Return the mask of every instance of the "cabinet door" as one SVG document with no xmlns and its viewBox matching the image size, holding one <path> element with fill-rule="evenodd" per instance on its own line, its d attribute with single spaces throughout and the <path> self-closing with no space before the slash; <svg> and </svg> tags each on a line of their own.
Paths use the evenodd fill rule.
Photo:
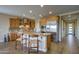
<svg viewBox="0 0 79 59">
<path fill-rule="evenodd" d="M 47 19 L 46 18 L 42 18 L 40 21 L 40 25 L 46 25 L 47 23 Z"/>
<path fill-rule="evenodd" d="M 35 27 L 35 21 L 33 20 L 31 20 L 31 29 L 34 29 Z"/>
<path fill-rule="evenodd" d="M 24 20 L 24 25 L 29 25 L 30 27 L 30 29 L 34 29 L 35 27 L 35 20 L 26 18 Z"/>
<path fill-rule="evenodd" d="M 15 28 L 18 28 L 20 23 L 19 19 L 16 19 L 15 22 Z"/>
<path fill-rule="evenodd" d="M 16 41 L 17 37 L 18 39 L 17 33 L 13 32 L 10 32 L 9 35 L 10 41 Z"/>
<path fill-rule="evenodd" d="M 51 39 L 52 41 L 51 35 L 46 36 L 48 37 L 47 40 L 47 49 L 50 49 L 51 43 Z"/>
<path fill-rule="evenodd" d="M 10 28 L 18 28 L 19 27 L 19 23 L 20 23 L 19 19 L 11 18 L 10 21 Z"/>
<path fill-rule="evenodd" d="M 10 19 L 10 28 L 14 28 L 14 20 L 12 19 Z"/>
</svg>

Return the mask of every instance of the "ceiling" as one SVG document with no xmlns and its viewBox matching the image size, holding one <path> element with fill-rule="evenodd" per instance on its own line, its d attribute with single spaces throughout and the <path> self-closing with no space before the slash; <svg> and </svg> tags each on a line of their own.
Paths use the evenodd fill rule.
<svg viewBox="0 0 79 59">
<path fill-rule="evenodd" d="M 0 5 L 0 13 L 11 15 L 22 16 L 33 18 L 38 19 L 43 16 L 48 16 L 49 15 L 49 11 L 53 12 L 52 13 L 51 15 L 58 15 L 63 13 L 70 12 L 74 11 L 79 10 L 79 6 L 77 5 L 45 5 L 42 7 L 39 5 Z"/>
<path fill-rule="evenodd" d="M 70 15 L 61 16 L 63 17 L 61 18 L 67 22 L 73 22 L 78 19 L 76 18 L 79 18 L 79 13 Z"/>
</svg>

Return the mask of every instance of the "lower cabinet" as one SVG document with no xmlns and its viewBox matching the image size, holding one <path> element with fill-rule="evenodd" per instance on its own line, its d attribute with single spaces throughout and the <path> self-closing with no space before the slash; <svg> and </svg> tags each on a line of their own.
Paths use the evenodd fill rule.
<svg viewBox="0 0 79 59">
<path fill-rule="evenodd" d="M 48 34 L 47 39 L 47 49 L 50 49 L 52 39 L 50 34 L 49 36 Z"/>
<path fill-rule="evenodd" d="M 10 32 L 9 35 L 9 41 L 16 41 L 16 40 L 18 37 L 16 32 Z"/>
</svg>

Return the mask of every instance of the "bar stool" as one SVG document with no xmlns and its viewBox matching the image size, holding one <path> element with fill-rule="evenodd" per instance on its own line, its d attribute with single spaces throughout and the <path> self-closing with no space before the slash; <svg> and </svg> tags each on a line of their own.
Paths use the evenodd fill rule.
<svg viewBox="0 0 79 59">
<path fill-rule="evenodd" d="M 35 50 L 37 51 L 35 52 L 39 53 L 39 43 L 40 41 L 38 39 L 38 35 L 33 35 L 35 36 L 30 36 L 30 38 L 28 42 L 28 53 L 31 53 L 31 50 Z M 36 49 L 37 49 L 38 50 L 36 50 Z"/>
<path fill-rule="evenodd" d="M 18 49 L 19 46 L 22 49 L 22 42 L 23 42 L 23 38 L 22 38 L 23 34 L 18 37 L 15 42 L 15 49 Z M 20 43 L 18 44 L 18 43 Z M 19 44 L 21 44 L 19 45 Z"/>
<path fill-rule="evenodd" d="M 27 49 L 27 42 L 28 44 L 27 39 L 29 39 L 29 35 L 27 34 L 22 34 L 22 36 L 21 37 L 17 39 L 15 44 L 17 44 L 15 46 L 17 47 L 15 47 L 17 50 L 18 42 L 20 43 L 20 47 L 23 51 L 23 47 L 24 49 L 26 47 Z"/>
<path fill-rule="evenodd" d="M 22 45 L 23 43 L 23 48 L 27 48 L 28 50 L 28 40 L 30 39 L 29 34 L 24 34 L 23 36 Z"/>
</svg>

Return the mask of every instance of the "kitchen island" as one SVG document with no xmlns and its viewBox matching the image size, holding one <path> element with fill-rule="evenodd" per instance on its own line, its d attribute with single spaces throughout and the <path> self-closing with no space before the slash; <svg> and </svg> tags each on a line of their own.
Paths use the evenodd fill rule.
<svg viewBox="0 0 79 59">
<path fill-rule="evenodd" d="M 51 33 L 40 33 L 30 32 L 26 32 L 23 34 L 27 34 L 31 36 L 37 36 L 38 38 L 38 40 L 42 41 L 40 42 L 39 43 L 39 50 L 45 52 L 47 52 L 50 47 L 51 43 Z M 33 37 L 32 38 L 33 40 Z"/>
</svg>

